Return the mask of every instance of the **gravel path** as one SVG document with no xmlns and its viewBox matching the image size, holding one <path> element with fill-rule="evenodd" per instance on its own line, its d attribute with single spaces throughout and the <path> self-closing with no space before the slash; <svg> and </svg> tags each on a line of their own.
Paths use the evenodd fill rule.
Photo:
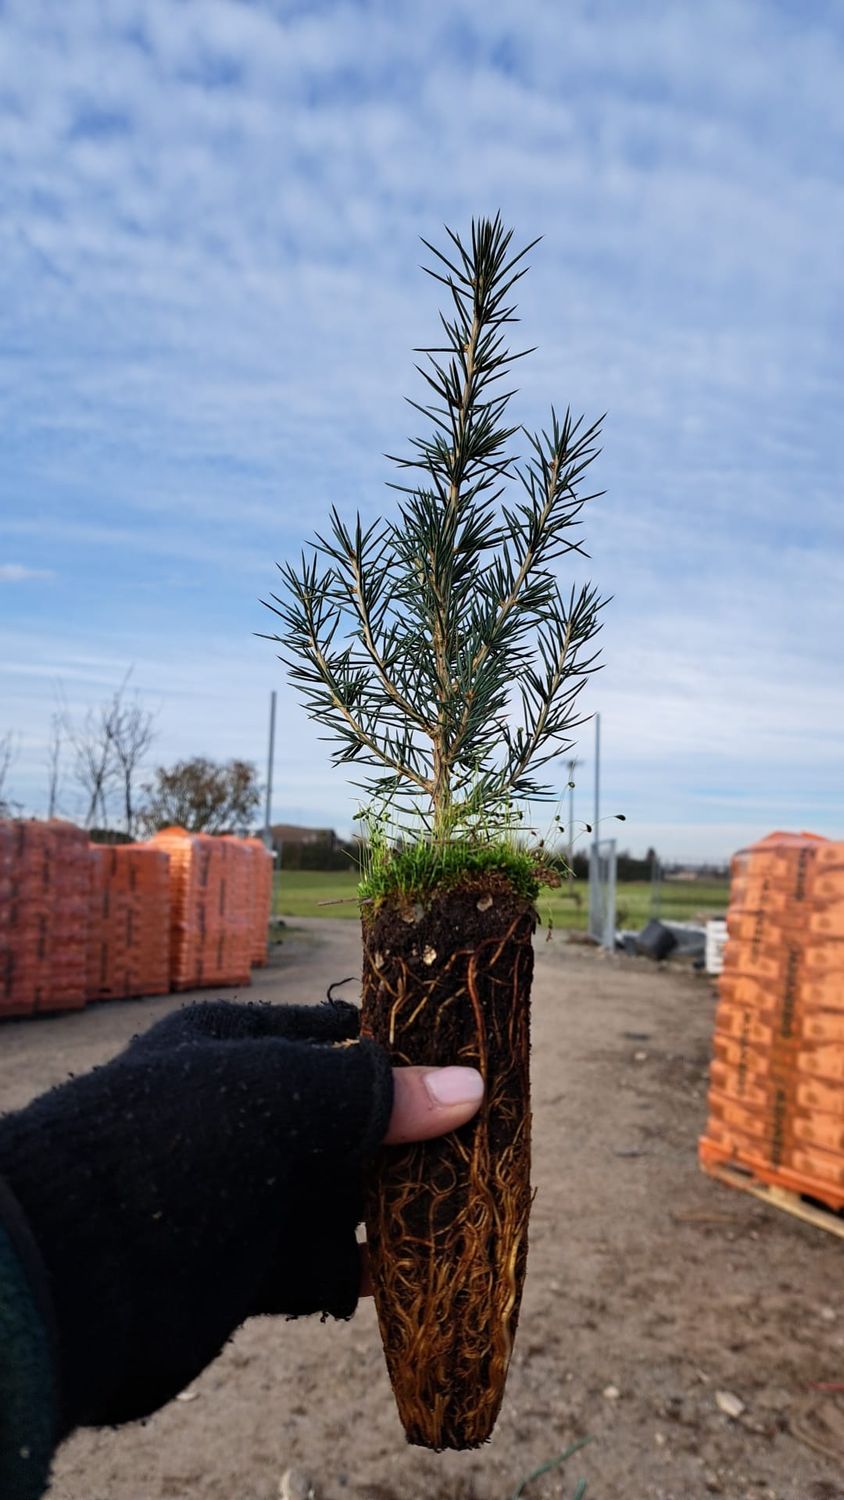
<svg viewBox="0 0 844 1500">
<path fill-rule="evenodd" d="M 583 1436 L 593 1440 L 564 1466 L 530 1483 L 526 1500 L 573 1497 L 579 1477 L 588 1480 L 587 1500 L 690 1500 L 719 1494 L 734 1500 L 843 1500 L 844 1398 L 809 1387 L 844 1379 L 844 1318 L 841 1241 L 707 1180 L 696 1169 L 695 1142 L 704 1122 L 707 1056 L 714 1006 L 706 979 L 675 968 L 595 954 L 539 935 L 534 996 L 535 1201 L 527 1286 L 504 1408 L 493 1441 L 480 1453 L 432 1455 L 404 1444 L 385 1373 L 373 1308 L 363 1304 L 350 1324 L 253 1320 L 195 1385 L 196 1399 L 173 1403 L 144 1425 L 75 1435 L 57 1456 L 54 1500 L 274 1500 L 282 1473 L 292 1466 L 311 1480 L 317 1500 L 510 1500 L 521 1478 Z M 114 1054 L 130 1036 L 190 996 L 97 1005 L 80 1014 L 0 1025 L 0 1096 L 6 1109 Z M 253 983 L 252 995 L 277 1001 L 316 1001 L 330 982 L 359 971 L 358 936 L 351 922 L 301 920 Z M 716 1393 L 738 1397 L 744 1408 L 736 1419 L 721 1410 Z"/>
</svg>

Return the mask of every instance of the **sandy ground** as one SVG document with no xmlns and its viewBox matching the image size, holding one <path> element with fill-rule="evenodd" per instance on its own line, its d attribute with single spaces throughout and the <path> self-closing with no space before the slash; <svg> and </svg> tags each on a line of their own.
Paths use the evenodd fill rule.
<svg viewBox="0 0 844 1500">
<path fill-rule="evenodd" d="M 534 996 L 535 1202 L 525 1298 L 504 1407 L 493 1441 L 480 1453 L 435 1455 L 406 1446 L 393 1406 L 371 1303 L 345 1325 L 263 1319 L 248 1323 L 195 1386 L 196 1399 L 172 1404 L 143 1425 L 75 1435 L 57 1455 L 54 1500 L 271 1500 L 288 1465 L 310 1477 L 317 1500 L 510 1500 L 522 1478 L 584 1435 L 593 1440 L 562 1467 L 530 1483 L 527 1500 L 574 1496 L 579 1479 L 588 1481 L 587 1500 L 686 1500 L 717 1494 L 736 1500 L 844 1500 L 844 1411 L 844 1396 L 812 1390 L 812 1383 L 844 1381 L 843 1242 L 701 1176 L 694 1147 L 704 1120 L 707 1059 L 714 1001 L 703 977 L 626 958 L 609 958 L 540 937 Z M 185 997 L 100 1005 L 70 1016 L 0 1027 L 0 1095 L 5 1109 L 113 1054 L 130 1037 Z M 298 923 L 267 970 L 256 974 L 251 994 L 276 1001 L 315 1001 L 330 983 L 360 967 L 354 923 Z M 718 1409 L 716 1392 L 734 1393 L 746 1408 L 736 1421 Z"/>
</svg>

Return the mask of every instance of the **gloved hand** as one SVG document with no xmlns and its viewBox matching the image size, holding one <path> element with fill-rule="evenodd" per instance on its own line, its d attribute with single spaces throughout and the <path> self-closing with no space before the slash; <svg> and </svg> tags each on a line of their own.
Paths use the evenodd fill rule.
<svg viewBox="0 0 844 1500">
<path fill-rule="evenodd" d="M 404 1069 L 396 1090 L 386 1053 L 372 1041 L 357 1039 L 359 1012 L 343 1003 L 296 1007 L 218 1002 L 191 1005 L 169 1015 L 109 1063 L 46 1094 L 18 1113 L 0 1120 L 0 1171 L 26 1221 L 18 1245 L 31 1233 L 41 1266 L 31 1267 L 30 1279 L 49 1287 L 59 1380 L 57 1441 L 75 1426 L 118 1423 L 148 1414 L 174 1396 L 210 1362 L 246 1316 L 261 1313 L 350 1315 L 356 1306 L 361 1268 L 354 1230 L 361 1217 L 360 1169 L 363 1158 L 384 1140 L 418 1138 L 443 1132 L 470 1117 L 480 1099 L 437 1110 L 424 1085 L 426 1070 Z"/>
</svg>

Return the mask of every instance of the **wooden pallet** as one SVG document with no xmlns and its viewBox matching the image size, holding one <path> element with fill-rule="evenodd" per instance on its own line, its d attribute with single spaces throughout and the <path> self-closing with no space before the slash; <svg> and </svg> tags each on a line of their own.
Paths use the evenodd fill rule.
<svg viewBox="0 0 844 1500">
<path fill-rule="evenodd" d="M 746 1170 L 738 1168 L 725 1162 L 708 1161 L 704 1168 L 708 1175 L 730 1186 L 749 1193 L 772 1206 L 785 1211 L 804 1221 L 844 1239 L 844 1215 L 806 1199 L 794 1191 L 759 1180 Z"/>
</svg>

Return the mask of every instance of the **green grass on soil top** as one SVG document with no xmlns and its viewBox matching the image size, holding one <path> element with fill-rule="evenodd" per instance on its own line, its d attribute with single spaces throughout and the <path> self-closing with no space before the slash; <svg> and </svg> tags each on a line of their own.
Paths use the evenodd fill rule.
<svg viewBox="0 0 844 1500">
<path fill-rule="evenodd" d="M 505 876 L 516 892 L 529 900 L 535 900 L 541 887 L 537 872 L 538 862 L 535 855 L 506 843 L 479 844 L 461 841 L 445 843 L 418 842 L 401 849 L 378 853 L 360 883 L 359 892 L 361 900 L 378 903 L 392 896 L 413 898 L 458 885 L 467 878 L 476 879 L 493 873 Z"/>
</svg>

